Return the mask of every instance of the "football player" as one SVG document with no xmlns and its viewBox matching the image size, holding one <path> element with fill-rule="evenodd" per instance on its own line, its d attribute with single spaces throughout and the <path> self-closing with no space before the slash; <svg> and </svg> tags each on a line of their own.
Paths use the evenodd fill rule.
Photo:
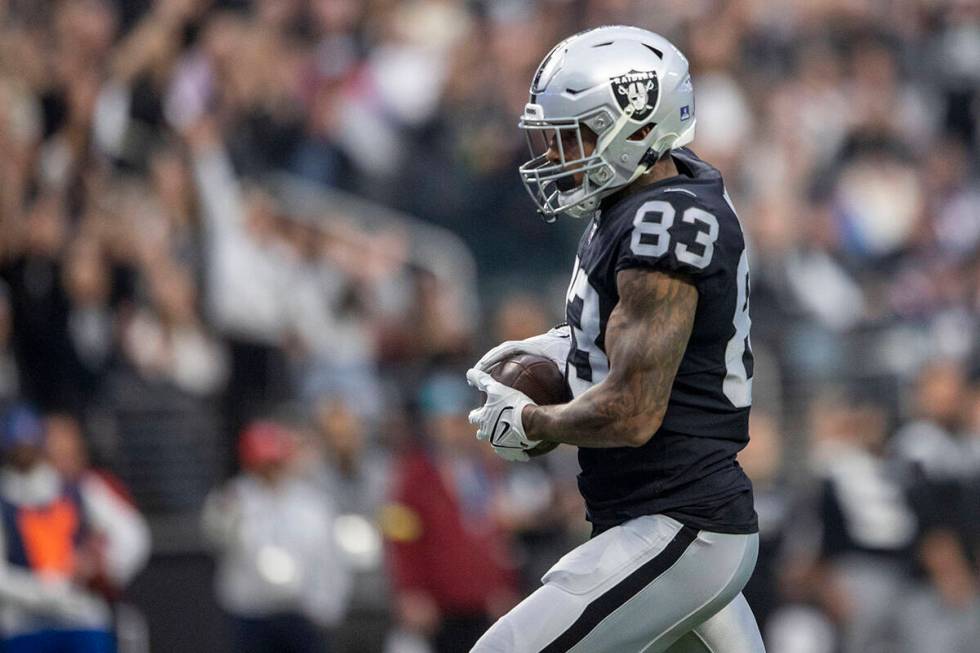
<svg viewBox="0 0 980 653">
<path fill-rule="evenodd" d="M 751 486 L 735 457 L 747 442 L 752 373 L 747 255 L 742 230 L 719 171 L 687 149 L 695 129 L 694 95 L 686 57 L 662 36 L 634 27 L 612 26 L 581 32 L 556 45 L 536 70 L 520 125 L 532 146 L 532 157 L 519 171 L 540 213 L 550 220 L 559 214 L 586 220 L 567 294 L 567 326 L 525 341 L 504 343 L 486 354 L 466 377 L 488 397 L 469 419 L 504 458 L 526 461 L 527 451 L 543 441 L 577 445 L 581 472 L 578 478 L 594 537 L 565 556 L 542 578 L 542 586 L 489 629 L 472 650 L 480 652 L 671 652 L 756 653 L 764 651 L 758 627 L 741 591 L 757 562 L 758 536 Z M 539 407 L 525 395 L 490 378 L 488 368 L 519 351 L 558 358 L 574 398 L 566 404 Z"/>
</svg>

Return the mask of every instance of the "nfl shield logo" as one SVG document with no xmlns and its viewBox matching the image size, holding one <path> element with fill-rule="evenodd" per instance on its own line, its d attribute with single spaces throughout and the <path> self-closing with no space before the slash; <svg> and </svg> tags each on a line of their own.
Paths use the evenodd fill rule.
<svg viewBox="0 0 980 653">
<path fill-rule="evenodd" d="M 686 121 L 690 119 L 690 110 L 689 105 L 685 105 L 680 108 L 680 121 Z"/>
</svg>

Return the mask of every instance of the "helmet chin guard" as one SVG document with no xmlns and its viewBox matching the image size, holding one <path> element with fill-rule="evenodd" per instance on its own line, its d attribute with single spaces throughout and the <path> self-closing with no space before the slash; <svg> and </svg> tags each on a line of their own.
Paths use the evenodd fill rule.
<svg viewBox="0 0 980 653">
<path fill-rule="evenodd" d="M 540 106 L 528 103 L 519 125 L 525 132 L 532 158 L 519 168 L 521 178 L 543 217 L 550 223 L 559 212 L 577 218 L 588 217 L 598 206 L 602 191 L 608 188 L 615 176 L 614 168 L 594 153 L 585 156 L 586 144 L 590 142 L 583 134 L 583 126 L 593 132 L 610 122 L 610 116 L 603 114 L 582 119 L 550 120 L 534 117 L 542 114 Z"/>
<path fill-rule="evenodd" d="M 684 56 L 667 39 L 648 31 L 631 27 L 613 26 L 584 31 L 561 42 L 545 57 L 534 75 L 529 100 L 518 124 L 527 137 L 531 158 L 518 168 L 521 178 L 542 216 L 550 223 L 559 213 L 575 218 L 590 217 L 603 198 L 637 179 L 668 150 L 688 144 L 693 138 L 695 124 L 693 88 Z"/>
</svg>

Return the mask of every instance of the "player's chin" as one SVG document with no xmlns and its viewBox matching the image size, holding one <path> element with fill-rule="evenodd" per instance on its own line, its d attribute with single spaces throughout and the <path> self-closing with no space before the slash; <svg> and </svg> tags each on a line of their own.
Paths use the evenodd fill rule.
<svg viewBox="0 0 980 653">
<path fill-rule="evenodd" d="M 555 188 L 564 193 L 570 192 L 579 188 L 584 183 L 584 172 L 576 172 L 569 174 L 572 170 L 583 167 L 579 164 L 565 169 L 565 174 L 554 179 Z"/>
<path fill-rule="evenodd" d="M 579 175 L 567 175 L 565 176 L 561 176 L 554 180 L 554 185 L 557 190 L 563 193 L 569 192 L 577 188 L 578 182 L 575 178 Z"/>
</svg>

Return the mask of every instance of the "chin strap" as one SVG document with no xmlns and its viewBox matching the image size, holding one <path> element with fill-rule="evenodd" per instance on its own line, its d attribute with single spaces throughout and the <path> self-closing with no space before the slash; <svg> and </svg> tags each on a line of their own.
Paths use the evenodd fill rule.
<svg viewBox="0 0 980 653">
<path fill-rule="evenodd" d="M 646 172 L 661 158 L 663 153 L 657 153 L 653 148 L 649 148 L 639 162 L 639 166 L 643 166 Z"/>
<path fill-rule="evenodd" d="M 631 180 L 632 181 L 649 171 L 663 156 L 664 154 L 669 153 L 669 149 L 662 152 L 658 153 L 651 147 L 641 158 L 638 164 L 637 169 Z"/>
<path fill-rule="evenodd" d="M 658 154 L 655 150 L 651 148 L 646 151 L 639 161 L 635 170 L 623 187 L 627 186 L 632 183 L 641 176 L 649 171 L 665 154 L 671 151 L 668 149 Z"/>
</svg>

